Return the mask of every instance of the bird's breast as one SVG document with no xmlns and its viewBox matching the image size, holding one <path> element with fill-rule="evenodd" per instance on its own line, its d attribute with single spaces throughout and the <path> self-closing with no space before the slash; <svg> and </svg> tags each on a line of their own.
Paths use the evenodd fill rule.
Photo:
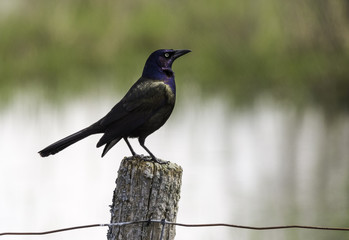
<svg viewBox="0 0 349 240">
<path fill-rule="evenodd" d="M 164 81 L 165 84 L 169 87 L 173 94 L 176 94 L 176 89 L 174 77 L 169 77 L 171 78 L 166 78 Z"/>
<path fill-rule="evenodd" d="M 175 85 L 174 85 L 170 82 L 162 80 L 158 80 L 160 81 L 155 81 L 151 83 L 152 87 L 156 92 L 160 91 L 165 95 L 162 95 L 166 97 L 167 101 L 167 103 L 172 105 L 175 101 Z"/>
</svg>

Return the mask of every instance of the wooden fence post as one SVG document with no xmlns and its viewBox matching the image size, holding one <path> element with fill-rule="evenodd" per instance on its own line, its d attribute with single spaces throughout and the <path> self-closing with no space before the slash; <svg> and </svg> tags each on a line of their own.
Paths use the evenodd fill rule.
<svg viewBox="0 0 349 240">
<path fill-rule="evenodd" d="M 160 164 L 143 160 L 141 156 L 133 156 L 135 157 L 124 158 L 121 163 L 116 182 L 116 187 L 114 191 L 113 202 L 111 206 L 111 223 L 145 220 L 151 219 L 156 220 L 164 219 L 175 223 L 178 209 L 178 204 L 180 197 L 180 192 L 182 172 L 182 168 L 175 163 Z M 160 240 L 162 225 L 161 223 L 141 223 L 132 225 L 116 226 L 109 227 L 108 235 L 108 240 L 136 240 L 140 239 L 149 240 Z M 175 236 L 175 225 L 165 225 L 163 237 L 163 240 L 173 240 Z"/>
</svg>

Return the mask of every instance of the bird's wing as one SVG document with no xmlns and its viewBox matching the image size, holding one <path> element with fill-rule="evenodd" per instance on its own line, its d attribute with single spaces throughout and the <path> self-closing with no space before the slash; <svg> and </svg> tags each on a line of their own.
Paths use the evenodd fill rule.
<svg viewBox="0 0 349 240">
<path fill-rule="evenodd" d="M 105 129 L 105 133 L 97 144 L 97 148 L 111 141 L 116 138 L 127 135 L 147 121 L 156 111 L 166 104 L 168 97 L 168 86 L 161 81 L 147 80 L 149 81 L 144 80 L 136 83 L 119 103 L 115 105 L 111 111 L 99 122 Z"/>
</svg>

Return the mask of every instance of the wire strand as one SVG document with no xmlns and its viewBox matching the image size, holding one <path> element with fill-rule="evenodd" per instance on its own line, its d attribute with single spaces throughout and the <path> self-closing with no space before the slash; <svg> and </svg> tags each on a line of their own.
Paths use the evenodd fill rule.
<svg viewBox="0 0 349 240">
<path fill-rule="evenodd" d="M 47 231 L 39 232 L 6 232 L 0 233 L 0 236 L 11 235 L 43 235 L 56 233 L 66 231 L 70 231 L 80 229 L 98 227 L 102 227 L 121 226 L 134 224 L 147 223 L 151 222 L 154 223 L 161 223 L 163 228 L 166 225 L 173 225 L 183 227 L 227 227 L 244 229 L 253 230 L 266 230 L 289 229 L 304 229 L 319 230 L 342 231 L 349 231 L 349 228 L 331 227 L 314 226 L 298 225 L 282 225 L 278 226 L 258 227 L 253 226 L 239 225 L 223 223 L 210 223 L 194 224 L 182 223 L 170 222 L 163 219 L 161 220 L 142 220 L 136 221 L 122 222 L 106 224 L 94 224 L 77 226 Z"/>
<path fill-rule="evenodd" d="M 244 229 L 255 230 L 267 230 L 288 229 L 305 229 L 322 230 L 343 231 L 349 231 L 349 228 L 329 227 L 314 226 L 296 225 L 287 225 L 279 226 L 259 227 L 251 226 L 239 225 L 222 223 L 202 224 L 190 224 L 178 223 L 166 222 L 166 224 L 179 226 L 184 227 L 227 227 Z"/>
</svg>

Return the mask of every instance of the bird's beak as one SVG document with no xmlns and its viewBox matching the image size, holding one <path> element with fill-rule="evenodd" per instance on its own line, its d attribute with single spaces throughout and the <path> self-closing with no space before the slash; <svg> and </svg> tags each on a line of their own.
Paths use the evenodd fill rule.
<svg viewBox="0 0 349 240">
<path fill-rule="evenodd" d="M 190 50 L 175 50 L 175 52 L 173 56 L 173 59 L 177 59 L 177 58 L 186 54 L 192 51 Z"/>
</svg>

